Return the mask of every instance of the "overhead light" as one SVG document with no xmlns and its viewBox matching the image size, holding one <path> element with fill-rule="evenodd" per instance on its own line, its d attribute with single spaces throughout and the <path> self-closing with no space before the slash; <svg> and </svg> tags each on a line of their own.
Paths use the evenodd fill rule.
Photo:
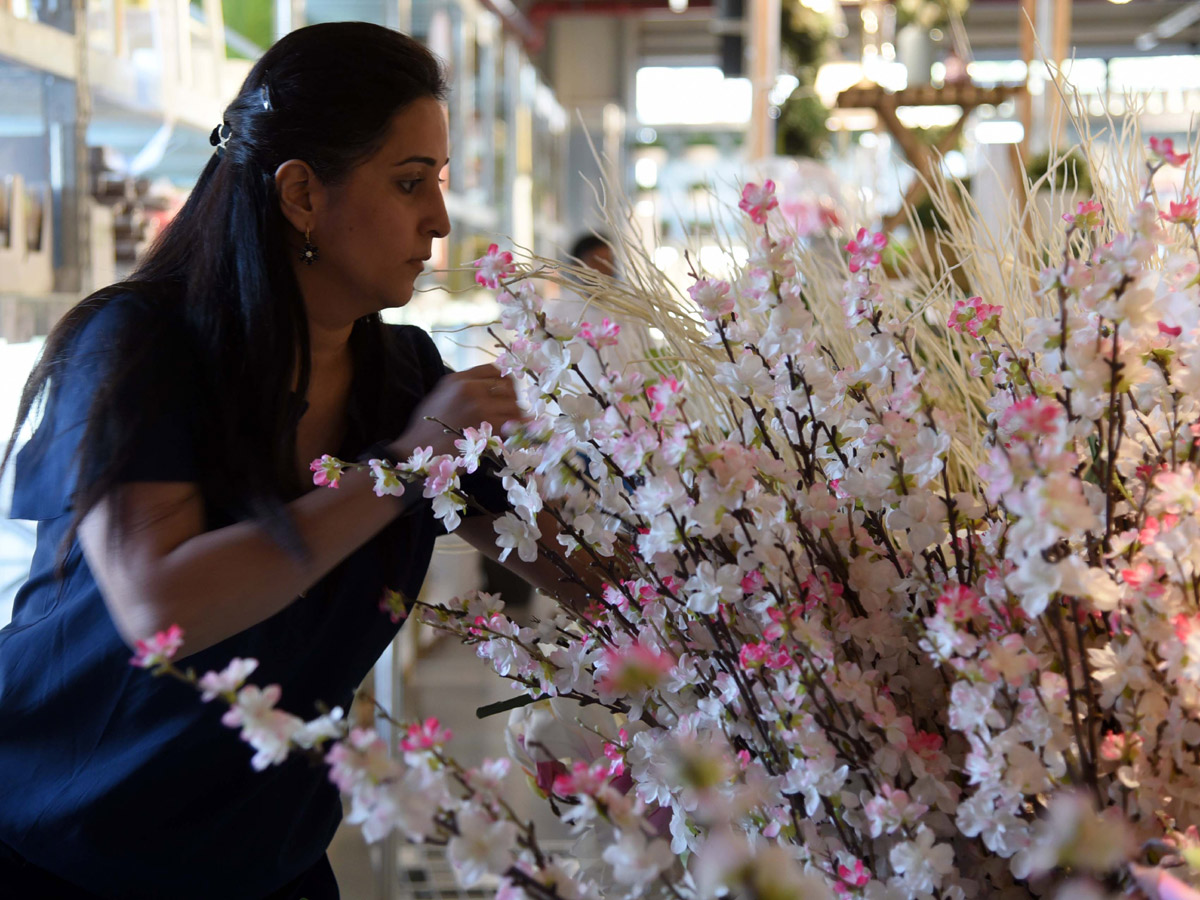
<svg viewBox="0 0 1200 900">
<path fill-rule="evenodd" d="M 927 128 L 952 127 L 963 115 L 961 107 L 950 105 L 930 105 L 928 106 L 902 106 L 896 108 L 896 118 L 907 128 Z"/>
<path fill-rule="evenodd" d="M 685 12 L 688 8 L 688 0 L 668 0 L 669 9 L 673 12 L 678 14 Z M 1127 0 L 1122 0 L 1122 2 L 1127 2 Z"/>
<path fill-rule="evenodd" d="M 981 144 L 1018 144 L 1024 139 L 1024 127 L 1020 121 L 986 121 L 977 123 L 974 129 L 974 136 L 976 141 Z"/>
<path fill-rule="evenodd" d="M 878 126 L 878 114 L 872 109 L 866 108 L 857 109 L 838 108 L 831 110 L 825 125 L 832 130 L 859 131 L 872 131 Z"/>
<path fill-rule="evenodd" d="M 657 186 L 658 180 L 658 166 L 654 159 L 646 156 L 643 156 L 635 162 L 635 180 L 639 187 L 646 189 L 652 189 Z"/>
<path fill-rule="evenodd" d="M 836 104 L 838 94 L 863 80 L 863 66 L 860 62 L 840 61 L 823 63 L 818 69 L 813 87 L 821 102 L 828 108 L 833 108 Z"/>
</svg>

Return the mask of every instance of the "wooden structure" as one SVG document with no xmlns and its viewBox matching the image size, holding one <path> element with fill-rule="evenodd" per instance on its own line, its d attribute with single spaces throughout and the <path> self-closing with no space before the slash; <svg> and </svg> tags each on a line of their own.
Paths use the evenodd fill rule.
<svg viewBox="0 0 1200 900">
<path fill-rule="evenodd" d="M 940 87 L 921 85 L 890 92 L 876 84 L 861 83 L 840 93 L 837 98 L 837 108 L 866 108 L 874 110 L 887 130 L 920 175 L 909 187 L 900 209 L 884 219 L 885 229 L 905 221 L 904 207 L 918 204 L 927 194 L 926 183 L 933 184 L 942 179 L 940 160 L 958 141 L 970 113 L 979 106 L 996 105 L 1027 93 L 1024 85 L 981 87 L 968 83 L 950 84 Z M 898 119 L 898 107 L 918 107 L 922 106 L 958 106 L 961 112 L 951 128 L 932 146 L 926 145 Z M 1022 183 L 1018 157 L 1013 153 L 1015 181 Z"/>
</svg>

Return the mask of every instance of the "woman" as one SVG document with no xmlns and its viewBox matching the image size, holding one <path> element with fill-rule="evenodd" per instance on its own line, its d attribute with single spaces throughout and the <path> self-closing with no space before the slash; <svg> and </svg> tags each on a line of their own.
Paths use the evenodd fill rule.
<svg viewBox="0 0 1200 900">
<path fill-rule="evenodd" d="M 340 802 L 322 767 L 297 758 L 258 774 L 250 769 L 250 750 L 189 687 L 130 667 L 130 646 L 173 623 L 185 630 L 184 665 L 203 673 L 239 656 L 261 660 L 254 682 L 281 684 L 285 709 L 310 718 L 323 706 L 345 705 L 396 630 L 377 605 L 385 587 L 417 595 L 438 529 L 416 488 L 397 498 L 375 498 L 367 475 L 347 475 L 339 490 L 312 490 L 308 462 L 319 455 L 406 457 L 417 445 L 451 453 L 454 436 L 430 418 L 457 427 L 519 418 L 513 387 L 491 365 L 448 375 L 429 337 L 416 328 L 384 326 L 377 312 L 407 303 L 432 243 L 450 230 L 438 178 L 448 159 L 443 75 L 435 57 L 406 36 L 359 22 L 304 28 L 283 38 L 258 62 L 212 136 L 217 148 L 187 203 L 131 280 L 88 297 L 56 327 L 24 393 L 18 430 L 38 396 L 45 399 L 39 430 L 17 458 L 13 516 L 39 520 L 36 557 L 0 646 L 0 892 L 14 897 L 328 898 L 338 895 L 324 852 L 340 818 Z M 462 526 L 471 542 L 496 553 L 488 516 Z M 554 574 L 525 572 L 548 586 Z"/>
</svg>

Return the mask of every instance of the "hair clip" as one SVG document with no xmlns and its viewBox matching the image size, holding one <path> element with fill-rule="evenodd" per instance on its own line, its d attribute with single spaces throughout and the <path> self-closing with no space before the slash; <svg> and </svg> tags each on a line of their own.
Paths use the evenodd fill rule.
<svg viewBox="0 0 1200 900">
<path fill-rule="evenodd" d="M 227 123 L 222 123 L 214 128 L 210 136 L 210 144 L 217 148 L 218 157 L 222 157 L 226 150 L 229 141 L 232 137 L 233 133 L 231 128 Z"/>
</svg>

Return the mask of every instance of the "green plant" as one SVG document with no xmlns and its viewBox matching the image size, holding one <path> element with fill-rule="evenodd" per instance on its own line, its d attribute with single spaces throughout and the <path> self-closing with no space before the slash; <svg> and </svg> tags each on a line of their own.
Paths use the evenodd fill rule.
<svg viewBox="0 0 1200 900">
<path fill-rule="evenodd" d="M 898 0 L 895 4 L 896 12 L 896 21 L 899 26 L 916 25 L 925 29 L 944 27 L 954 15 L 963 16 L 969 5 L 969 0 Z"/>
<path fill-rule="evenodd" d="M 803 70 L 815 70 L 826 59 L 832 38 L 831 20 L 824 14 L 814 11 L 797 0 L 787 0 L 781 5 L 780 26 L 780 45 L 798 75 L 804 81 Z"/>
<path fill-rule="evenodd" d="M 1041 186 L 1041 189 L 1059 191 L 1076 191 L 1086 194 L 1092 193 L 1092 182 L 1088 162 L 1076 148 L 1064 153 L 1047 151 L 1033 156 L 1026 164 L 1026 172 L 1031 185 L 1037 185 L 1050 171 L 1050 175 Z"/>
<path fill-rule="evenodd" d="M 810 87 L 801 84 L 781 105 L 779 118 L 777 122 L 777 153 L 786 156 L 817 158 L 825 154 L 828 143 L 828 130 L 826 124 L 828 110 Z"/>
</svg>

